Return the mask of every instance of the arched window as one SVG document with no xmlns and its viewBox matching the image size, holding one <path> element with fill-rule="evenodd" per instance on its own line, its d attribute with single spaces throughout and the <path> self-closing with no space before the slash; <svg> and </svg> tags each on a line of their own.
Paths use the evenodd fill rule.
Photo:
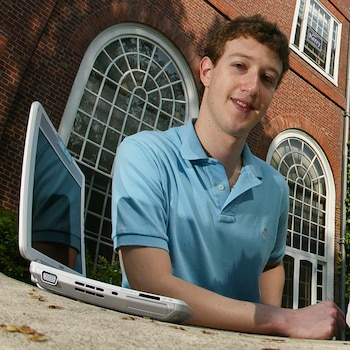
<svg viewBox="0 0 350 350">
<path fill-rule="evenodd" d="M 266 161 L 285 176 L 290 188 L 290 206 L 285 263 L 286 281 L 283 298 L 283 307 L 297 308 L 309 305 L 333 297 L 334 251 L 334 244 L 335 188 L 332 173 L 327 159 L 319 145 L 308 135 L 298 130 L 288 130 L 277 136 L 271 144 Z"/>
<path fill-rule="evenodd" d="M 92 42 L 85 55 L 74 83 L 59 130 L 60 135 L 81 167 L 86 177 L 85 237 L 87 250 L 96 264 L 98 256 L 103 256 L 109 260 L 114 258 L 111 237 L 111 183 L 114 158 L 118 145 L 127 136 L 143 130 L 165 130 L 173 126 L 184 124 L 192 116 L 196 116 L 198 111 L 198 96 L 192 73 L 184 58 L 175 46 L 163 35 L 150 27 L 135 23 L 124 23 L 112 27 L 103 32 Z"/>
</svg>

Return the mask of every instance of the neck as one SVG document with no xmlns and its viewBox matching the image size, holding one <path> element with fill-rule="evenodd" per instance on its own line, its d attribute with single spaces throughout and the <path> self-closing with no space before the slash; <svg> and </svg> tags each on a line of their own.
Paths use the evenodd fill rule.
<svg viewBox="0 0 350 350">
<path fill-rule="evenodd" d="M 222 132 L 217 132 L 214 127 L 207 127 L 199 120 L 197 120 L 194 126 L 197 135 L 201 144 L 207 155 L 218 160 L 222 163 L 225 168 L 227 175 L 229 179 L 236 170 L 240 171 L 242 165 L 241 156 L 245 142 L 245 139 L 241 138 L 237 138 Z"/>
</svg>

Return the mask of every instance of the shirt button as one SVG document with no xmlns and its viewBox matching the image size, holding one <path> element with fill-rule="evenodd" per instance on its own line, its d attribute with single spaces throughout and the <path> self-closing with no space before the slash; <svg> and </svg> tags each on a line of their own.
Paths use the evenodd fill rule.
<svg viewBox="0 0 350 350">
<path fill-rule="evenodd" d="M 225 188 L 226 187 L 222 184 L 219 184 L 218 186 L 218 190 L 223 191 Z"/>
</svg>

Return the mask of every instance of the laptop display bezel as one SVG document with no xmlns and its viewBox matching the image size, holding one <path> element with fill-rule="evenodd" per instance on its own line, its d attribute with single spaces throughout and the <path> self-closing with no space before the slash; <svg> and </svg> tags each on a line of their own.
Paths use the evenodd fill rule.
<svg viewBox="0 0 350 350">
<path fill-rule="evenodd" d="M 22 256 L 30 261 L 36 261 L 61 270 L 84 276 L 86 275 L 84 232 L 84 206 L 85 184 L 85 177 L 77 164 L 66 149 L 55 128 L 46 113 L 40 102 L 36 101 L 32 103 L 29 115 L 24 151 L 22 167 L 19 210 L 19 249 Z M 37 148 L 38 144 L 39 129 L 66 169 L 80 188 L 80 248 L 79 256 L 81 268 L 79 272 L 51 258 L 33 247 L 32 240 L 33 225 L 32 220 L 34 181 Z"/>
</svg>

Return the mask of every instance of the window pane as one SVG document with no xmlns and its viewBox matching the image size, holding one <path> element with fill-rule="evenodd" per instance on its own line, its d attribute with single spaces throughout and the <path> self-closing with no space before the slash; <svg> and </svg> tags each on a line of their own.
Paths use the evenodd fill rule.
<svg viewBox="0 0 350 350">
<path fill-rule="evenodd" d="M 112 129 L 111 128 L 107 130 L 105 141 L 103 146 L 107 149 L 115 153 L 117 148 L 118 143 L 120 134 Z"/>
<path fill-rule="evenodd" d="M 99 163 L 99 170 L 102 170 L 104 173 L 111 174 L 112 170 L 112 167 L 114 159 L 114 154 L 103 150 L 101 153 L 101 157 Z"/>
<path fill-rule="evenodd" d="M 85 113 L 90 115 L 92 114 L 96 99 L 96 96 L 88 91 L 87 90 L 85 91 L 80 104 L 80 109 L 85 112 Z"/>
<path fill-rule="evenodd" d="M 103 50 L 101 52 L 97 58 L 94 65 L 94 68 L 101 73 L 104 74 L 110 64 L 110 59 Z"/>
<path fill-rule="evenodd" d="M 285 277 L 285 282 L 282 301 L 282 307 L 287 308 L 293 308 L 293 291 L 294 269 L 294 260 L 291 256 L 286 255 L 284 259 Z"/>
<path fill-rule="evenodd" d="M 162 130 L 167 130 L 170 126 L 170 122 L 171 118 L 165 114 L 163 113 L 161 113 L 159 117 L 157 125 L 157 129 Z"/>
<path fill-rule="evenodd" d="M 96 213 L 101 215 L 102 214 L 104 199 L 104 194 L 98 191 L 92 190 L 88 206 L 88 210 Z"/>
<path fill-rule="evenodd" d="M 121 87 L 118 92 L 117 99 L 115 105 L 121 110 L 125 112 L 128 110 L 128 107 L 130 99 L 130 95 L 128 91 Z"/>
<path fill-rule="evenodd" d="M 324 279 L 324 271 L 323 267 L 325 267 L 321 264 L 318 264 L 317 267 L 317 302 L 320 302 L 324 300 L 323 295 L 324 295 L 323 291 Z"/>
<path fill-rule="evenodd" d="M 305 307 L 311 304 L 311 283 L 312 269 L 312 265 L 309 261 L 302 260 L 301 262 L 300 260 L 299 282 L 299 302 L 298 307 L 300 308 Z"/>
<path fill-rule="evenodd" d="M 123 54 L 121 43 L 119 40 L 116 40 L 114 41 L 105 47 L 105 50 L 108 55 L 113 59 Z"/>
<path fill-rule="evenodd" d="M 114 129 L 116 130 L 120 130 L 120 132 L 123 128 L 124 118 L 124 112 L 118 108 L 114 108 L 110 119 L 109 126 Z"/>
<path fill-rule="evenodd" d="M 88 138 L 96 143 L 100 144 L 102 139 L 105 128 L 105 125 L 96 120 L 95 120 L 93 121 L 92 121 L 90 129 L 88 136 Z"/>
<path fill-rule="evenodd" d="M 74 122 L 74 132 L 80 135 L 85 136 L 88 129 L 91 118 L 83 113 L 79 112 L 78 112 Z"/>
<path fill-rule="evenodd" d="M 90 75 L 89 79 L 87 83 L 86 88 L 97 94 L 99 90 L 102 83 L 103 75 L 102 75 L 97 72 L 93 70 Z"/>
<path fill-rule="evenodd" d="M 98 146 L 91 143 L 92 142 L 87 142 L 85 148 L 83 156 L 83 161 L 87 162 L 86 163 L 94 166 L 96 162 L 99 151 L 99 147 Z"/>
<path fill-rule="evenodd" d="M 138 131 L 139 121 L 134 118 L 130 116 L 127 119 L 125 129 L 124 131 L 126 135 L 131 135 L 137 132 Z"/>
<path fill-rule="evenodd" d="M 107 122 L 109 114 L 110 114 L 111 104 L 108 103 L 100 99 L 97 104 L 97 105 L 94 116 L 101 121 L 105 123 Z"/>
<path fill-rule="evenodd" d="M 72 133 L 67 147 L 68 147 L 70 151 L 73 156 L 78 158 L 81 152 L 81 150 L 84 140 L 84 138 Z"/>
<path fill-rule="evenodd" d="M 117 89 L 117 84 L 114 83 L 109 80 L 106 80 L 101 92 L 101 97 L 108 101 L 108 102 L 113 103 L 114 101 L 115 93 Z"/>
</svg>

